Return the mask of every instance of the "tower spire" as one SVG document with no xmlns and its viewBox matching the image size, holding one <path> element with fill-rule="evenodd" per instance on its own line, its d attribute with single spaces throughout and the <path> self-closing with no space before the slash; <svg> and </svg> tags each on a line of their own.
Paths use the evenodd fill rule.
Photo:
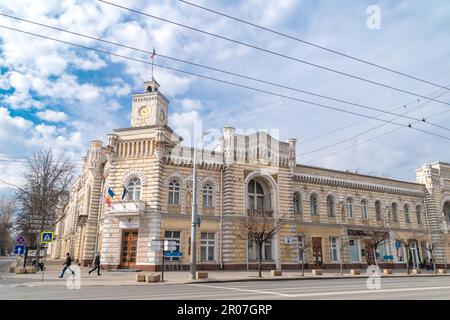
<svg viewBox="0 0 450 320">
<path fill-rule="evenodd" d="M 151 73 L 151 80 L 154 80 L 153 72 L 154 68 L 154 58 L 156 55 L 155 48 L 153 48 L 153 51 L 151 55 L 152 64 Z"/>
</svg>

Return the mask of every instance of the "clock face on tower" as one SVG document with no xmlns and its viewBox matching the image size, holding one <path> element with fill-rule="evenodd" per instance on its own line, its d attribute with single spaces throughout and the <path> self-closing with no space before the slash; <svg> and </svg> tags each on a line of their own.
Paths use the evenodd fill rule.
<svg viewBox="0 0 450 320">
<path fill-rule="evenodd" d="M 149 115 L 150 111 L 148 107 L 146 106 L 144 106 L 140 108 L 139 111 L 139 115 L 142 117 L 147 117 Z"/>
</svg>

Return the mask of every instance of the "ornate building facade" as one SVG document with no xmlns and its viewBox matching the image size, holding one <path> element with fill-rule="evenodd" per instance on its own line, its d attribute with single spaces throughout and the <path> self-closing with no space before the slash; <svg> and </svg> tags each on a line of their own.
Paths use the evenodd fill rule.
<svg viewBox="0 0 450 320">
<path fill-rule="evenodd" d="M 199 226 L 197 244 L 198 269 L 240 269 L 255 268 L 259 255 L 255 245 L 244 238 L 238 222 L 250 215 L 262 214 L 282 222 L 280 229 L 273 238 L 265 243 L 261 254 L 265 268 L 296 269 L 302 261 L 311 268 L 363 267 L 375 261 L 394 267 L 405 267 L 405 262 L 417 268 L 432 256 L 439 267 L 450 259 L 447 225 L 450 214 L 450 164 L 442 163 L 425 164 L 416 171 L 417 182 L 402 181 L 297 164 L 296 138 L 280 142 L 263 131 L 248 135 L 238 134 L 233 127 L 225 127 L 222 132 L 220 151 L 197 149 Z M 106 146 L 99 140 L 93 140 L 85 156 L 82 171 L 73 187 L 64 217 L 56 227 L 57 239 L 52 248 L 53 258 L 62 258 L 69 251 L 80 264 L 87 265 L 92 261 L 96 251 L 100 253 L 103 266 L 107 268 L 132 268 L 148 270 L 160 270 L 163 258 L 160 252 L 152 250 L 151 239 L 165 239 L 175 241 L 177 255 L 165 258 L 165 264 L 174 269 L 189 267 L 192 189 L 193 148 L 180 145 L 182 140 L 167 124 L 169 102 L 159 90 L 159 84 L 153 79 L 145 83 L 145 91 L 132 97 L 131 127 L 117 130 L 107 136 Z M 384 234 L 384 240 L 372 251 L 369 244 L 370 234 L 374 231 Z M 109 204 L 106 200 L 109 189 L 115 193 Z M 122 201 L 124 187 L 129 191 Z M 304 258 L 299 252 L 306 246 Z M 406 247 L 412 253 L 407 256 Z"/>
</svg>

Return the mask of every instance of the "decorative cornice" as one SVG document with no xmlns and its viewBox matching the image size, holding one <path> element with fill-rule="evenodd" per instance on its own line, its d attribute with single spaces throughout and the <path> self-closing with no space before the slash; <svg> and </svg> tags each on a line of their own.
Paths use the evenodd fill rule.
<svg viewBox="0 0 450 320">
<path fill-rule="evenodd" d="M 391 193 L 402 195 L 422 197 L 425 195 L 425 190 L 418 190 L 403 188 L 371 183 L 337 178 L 314 175 L 302 173 L 293 173 L 293 180 L 303 182 L 316 184 L 348 188 L 386 193 Z"/>
</svg>

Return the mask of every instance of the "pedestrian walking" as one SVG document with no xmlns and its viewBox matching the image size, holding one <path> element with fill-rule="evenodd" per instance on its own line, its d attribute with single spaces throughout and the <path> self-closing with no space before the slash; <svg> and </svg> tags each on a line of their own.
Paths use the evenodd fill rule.
<svg viewBox="0 0 450 320">
<path fill-rule="evenodd" d="M 59 278 L 63 278 L 65 272 L 68 268 L 70 270 L 73 276 L 75 276 L 75 273 L 70 267 L 72 263 L 72 259 L 69 253 L 66 254 L 66 259 L 63 265 L 64 265 L 64 268 L 63 268 L 61 273 L 59 277 Z"/>
<path fill-rule="evenodd" d="M 100 273 L 100 258 L 99 253 L 97 253 L 95 258 L 94 261 L 94 267 L 93 269 L 89 271 L 89 276 L 93 271 L 97 270 L 98 276 L 102 275 Z"/>
</svg>

